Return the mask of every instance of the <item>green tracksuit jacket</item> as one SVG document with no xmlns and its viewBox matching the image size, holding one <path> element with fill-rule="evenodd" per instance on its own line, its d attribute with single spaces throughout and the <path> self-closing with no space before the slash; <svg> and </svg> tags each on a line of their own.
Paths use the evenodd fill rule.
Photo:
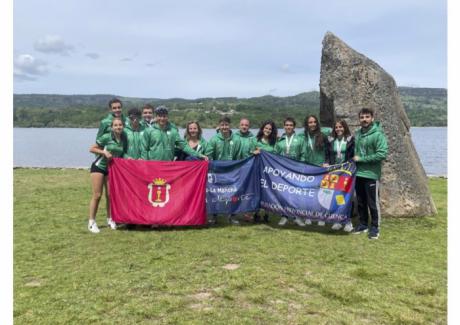
<svg viewBox="0 0 460 325">
<path fill-rule="evenodd" d="M 214 160 L 238 160 L 243 158 L 242 148 L 241 143 L 240 137 L 236 136 L 232 133 L 226 138 L 219 132 L 211 138 L 208 142 L 206 150 L 206 155 L 209 159 Z"/>
<path fill-rule="evenodd" d="M 326 135 L 322 134 L 323 140 L 323 144 L 322 148 L 316 148 L 314 141 L 315 141 L 314 137 L 309 135 L 302 134 L 298 136 L 303 139 L 304 144 L 303 153 L 301 160 L 309 164 L 313 165 L 320 166 L 325 163 L 326 157 L 326 153 L 328 141 Z"/>
<path fill-rule="evenodd" d="M 240 132 L 242 131 L 237 131 L 236 133 L 235 131 L 235 136 L 239 137 L 241 141 L 241 143 L 242 159 L 246 158 L 252 155 L 253 147 L 253 139 L 255 139 L 255 136 L 249 131 L 244 134 Z"/>
<path fill-rule="evenodd" d="M 103 134 L 100 138 L 96 140 L 96 144 L 105 150 L 111 153 L 113 157 L 124 157 L 126 153 L 128 145 L 124 136 L 121 140 L 122 141 L 118 142 L 112 132 Z M 97 157 L 95 163 L 96 166 L 105 171 L 107 170 L 107 159 L 102 155 L 97 154 Z"/>
<path fill-rule="evenodd" d="M 357 172 L 356 176 L 375 180 L 379 180 L 381 176 L 382 161 L 387 158 L 388 149 L 387 140 L 379 122 L 373 122 L 371 126 L 365 131 L 360 128 L 355 133 L 355 155 L 360 157 L 357 163 Z"/>
<path fill-rule="evenodd" d="M 280 137 L 275 146 L 275 153 L 279 154 L 279 155 L 291 158 L 300 161 L 302 157 L 304 148 L 303 147 L 304 143 L 304 139 L 296 134 L 294 133 L 288 138 L 285 133 Z M 287 146 L 290 141 L 290 147 Z"/>
<path fill-rule="evenodd" d="M 100 138 L 103 135 L 111 132 L 111 125 L 113 118 L 114 117 L 112 113 L 109 113 L 106 117 L 101 120 L 97 134 L 96 139 L 96 140 Z M 122 119 L 124 126 L 125 126 L 129 124 L 129 119 L 127 119 L 122 113 L 121 118 Z"/>
<path fill-rule="evenodd" d="M 128 150 L 126 154 L 126 156 L 134 159 L 140 159 L 141 157 L 141 152 L 142 138 L 144 130 L 144 127 L 140 124 L 138 130 L 133 130 L 130 123 L 127 123 L 129 124 L 125 126 L 124 131 L 127 137 L 128 143 Z"/>
<path fill-rule="evenodd" d="M 255 138 L 254 136 L 252 145 L 254 150 L 258 148 L 261 150 L 263 150 L 271 153 L 275 153 L 275 145 L 270 145 L 270 144 L 263 141 L 261 137 L 261 140 L 257 140 L 256 136 Z"/>
<path fill-rule="evenodd" d="M 144 130 L 141 143 L 141 158 L 145 160 L 173 161 L 174 157 L 175 149 L 177 147 L 189 155 L 194 156 L 200 156 L 197 152 L 189 148 L 184 141 L 179 135 L 177 128 L 172 127 L 171 123 L 168 123 L 163 130 L 158 124 L 154 124 L 153 127 Z"/>
</svg>

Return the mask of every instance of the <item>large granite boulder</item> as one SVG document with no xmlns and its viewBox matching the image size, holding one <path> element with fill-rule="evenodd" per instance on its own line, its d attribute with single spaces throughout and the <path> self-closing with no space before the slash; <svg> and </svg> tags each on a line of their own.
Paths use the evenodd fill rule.
<svg viewBox="0 0 460 325">
<path fill-rule="evenodd" d="M 383 165 L 380 198 L 382 216 L 414 217 L 431 215 L 437 213 L 427 182 L 427 177 L 411 139 L 410 130 L 410 122 L 404 110 L 394 79 L 377 64 L 368 58 L 354 50 L 333 34 L 329 32 L 324 36 L 321 63 L 320 88 L 320 116 L 321 124 L 325 126 L 331 126 L 336 119 L 345 119 L 351 130 L 355 130 L 359 125 L 358 112 L 363 107 L 369 107 L 375 110 L 375 119 L 380 121 L 388 140 L 389 153 Z"/>
</svg>

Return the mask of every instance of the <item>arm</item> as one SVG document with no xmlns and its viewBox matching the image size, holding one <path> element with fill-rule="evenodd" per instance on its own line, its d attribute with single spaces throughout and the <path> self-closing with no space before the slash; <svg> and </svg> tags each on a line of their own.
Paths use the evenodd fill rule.
<svg viewBox="0 0 460 325">
<path fill-rule="evenodd" d="M 212 137 L 207 144 L 206 149 L 204 153 L 208 158 L 208 159 L 213 160 L 214 158 L 215 146 L 215 142 Z"/>
<path fill-rule="evenodd" d="M 150 133 L 148 130 L 150 129 L 146 129 L 143 134 L 141 141 L 141 156 L 140 158 L 144 160 L 148 160 L 148 155 L 150 147 Z"/>
<path fill-rule="evenodd" d="M 106 122 L 105 124 L 103 119 L 100 123 L 98 131 L 96 136 L 96 140 L 98 140 L 102 135 L 106 133 L 107 126 Z"/>
<path fill-rule="evenodd" d="M 376 145 L 376 149 L 375 153 L 368 155 L 364 157 L 359 157 L 359 162 L 369 163 L 381 161 L 385 159 L 387 155 L 388 150 L 387 141 L 385 135 L 382 133 L 377 137 L 375 147 Z"/>
<path fill-rule="evenodd" d="M 185 140 L 180 137 L 178 133 L 176 133 L 175 138 L 175 147 L 178 148 L 188 155 L 206 160 L 208 160 L 207 156 L 204 155 L 190 148 L 185 141 Z"/>
<path fill-rule="evenodd" d="M 354 155 L 355 145 L 355 139 L 356 138 L 352 137 L 351 138 L 348 144 L 347 143 L 346 157 L 345 157 L 347 162 L 348 161 L 352 159 Z"/>
<path fill-rule="evenodd" d="M 102 156 L 103 156 L 109 160 L 112 158 L 112 154 L 110 152 L 103 149 L 104 148 L 101 144 L 97 143 L 93 145 L 92 145 L 89 150 L 91 153 L 98 154 Z"/>
</svg>

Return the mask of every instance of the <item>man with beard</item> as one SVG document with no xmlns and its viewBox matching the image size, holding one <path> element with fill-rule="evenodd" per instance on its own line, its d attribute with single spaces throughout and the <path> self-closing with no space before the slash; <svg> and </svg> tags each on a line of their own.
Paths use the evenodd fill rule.
<svg viewBox="0 0 460 325">
<path fill-rule="evenodd" d="M 380 218 L 379 195 L 379 182 L 381 175 L 382 161 L 386 158 L 388 150 L 387 140 L 380 126 L 379 122 L 374 121 L 374 113 L 372 109 L 366 108 L 362 108 L 359 113 L 359 119 L 361 128 L 355 132 L 355 154 L 353 158 L 357 166 L 355 189 L 358 202 L 358 211 L 360 222 L 354 233 L 357 234 L 365 232 L 369 232 L 369 239 L 379 239 Z M 371 216 L 371 228 L 368 227 L 369 211 Z"/>
</svg>

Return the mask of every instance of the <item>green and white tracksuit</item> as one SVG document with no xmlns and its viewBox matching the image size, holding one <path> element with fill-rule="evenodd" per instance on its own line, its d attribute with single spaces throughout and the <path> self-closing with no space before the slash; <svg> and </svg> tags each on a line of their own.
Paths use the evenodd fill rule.
<svg viewBox="0 0 460 325">
<path fill-rule="evenodd" d="M 241 133 L 241 131 L 237 131 L 236 133 L 235 131 L 235 136 L 239 137 L 241 142 L 242 159 L 249 157 L 252 155 L 253 147 L 253 141 L 256 137 L 249 131 L 246 133 Z"/>
<path fill-rule="evenodd" d="M 295 135 L 295 131 L 290 137 L 284 134 L 280 137 L 275 146 L 275 153 L 293 159 L 300 161 L 302 157 L 303 151 L 304 139 L 296 134 Z"/>
<path fill-rule="evenodd" d="M 198 157 L 199 155 L 197 152 L 186 146 L 185 142 L 179 135 L 178 130 L 169 123 L 163 129 L 157 124 L 150 128 L 145 129 L 142 137 L 141 154 L 141 158 L 145 160 L 173 161 L 176 147 L 182 150 L 189 155 Z"/>
<path fill-rule="evenodd" d="M 236 136 L 232 133 L 230 133 L 230 136 L 226 138 L 219 132 L 211 138 L 208 142 L 206 150 L 206 155 L 209 159 L 214 160 L 236 160 L 243 159 L 243 156 L 240 137 Z"/>
<path fill-rule="evenodd" d="M 126 154 L 128 144 L 126 142 L 126 138 L 122 137 L 120 141 L 117 141 L 113 133 L 112 132 L 103 134 L 100 138 L 96 140 L 96 144 L 105 150 L 111 153 L 113 157 L 117 157 L 122 158 Z M 94 163 L 97 167 L 104 171 L 107 171 L 107 159 L 102 155 L 97 154 L 97 157 Z"/>
</svg>

